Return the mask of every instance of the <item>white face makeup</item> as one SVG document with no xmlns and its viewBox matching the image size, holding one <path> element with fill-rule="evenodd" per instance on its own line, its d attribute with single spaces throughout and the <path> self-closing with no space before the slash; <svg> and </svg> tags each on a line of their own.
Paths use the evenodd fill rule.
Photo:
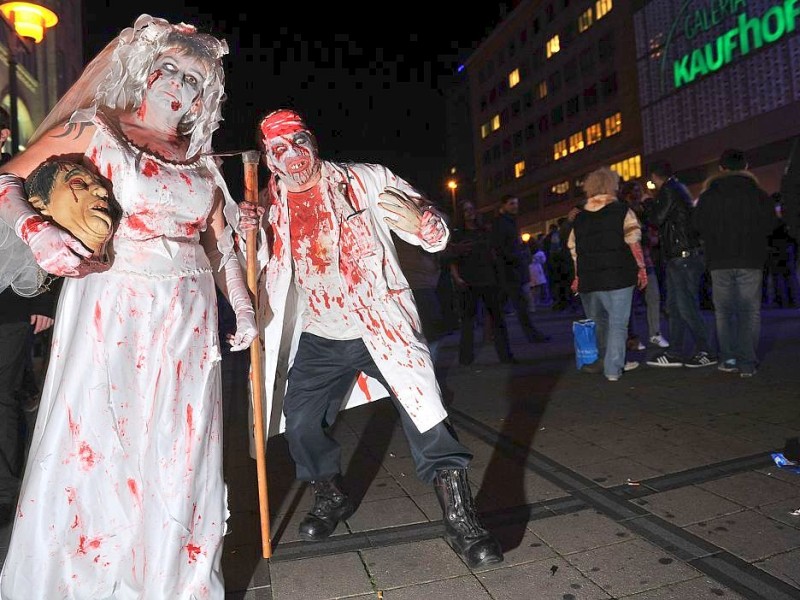
<svg viewBox="0 0 800 600">
<path fill-rule="evenodd" d="M 309 131 L 298 131 L 293 133 L 264 140 L 268 167 L 279 175 L 291 191 L 304 191 L 317 183 L 321 168 L 321 163 L 315 141 Z"/>
<path fill-rule="evenodd" d="M 179 119 L 189 111 L 194 103 L 200 96 L 204 79 L 206 75 L 206 67 L 201 60 L 187 55 L 176 49 L 170 49 L 162 53 L 156 60 L 147 82 L 147 89 L 145 93 L 145 102 L 148 113 L 163 112 L 167 115 L 171 115 L 171 120 Z"/>
</svg>

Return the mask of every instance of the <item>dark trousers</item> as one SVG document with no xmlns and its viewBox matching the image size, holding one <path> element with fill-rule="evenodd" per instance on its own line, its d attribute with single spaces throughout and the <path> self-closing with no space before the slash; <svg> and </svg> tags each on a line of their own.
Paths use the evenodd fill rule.
<svg viewBox="0 0 800 600">
<path fill-rule="evenodd" d="M 692 356 L 694 352 L 685 353 L 685 340 L 687 331 L 693 338 L 695 351 L 711 353 L 708 330 L 701 312 L 699 296 L 701 280 L 705 270 L 703 256 L 694 252 L 690 256 L 673 258 L 667 263 L 667 304 L 669 315 L 670 353 L 678 357 Z"/>
<path fill-rule="evenodd" d="M 525 338 L 530 342 L 534 342 L 543 335 L 532 323 L 530 315 L 530 307 L 527 295 L 523 292 L 522 283 L 517 281 L 512 281 L 503 286 L 504 298 L 501 299 L 501 306 L 510 300 L 514 308 Z"/>
<path fill-rule="evenodd" d="M 300 338 L 293 365 L 288 375 L 288 386 L 284 401 L 284 413 L 286 417 L 286 429 L 285 434 L 296 469 L 297 479 L 305 481 L 328 479 L 341 472 L 341 450 L 337 441 L 329 434 L 328 429 L 334 422 L 345 396 L 352 387 L 360 372 L 378 380 L 389 390 L 389 386 L 361 340 L 330 340 L 304 332 Z M 458 441 L 456 434 L 448 422 L 444 421 L 423 433 L 419 431 L 398 400 L 391 394 L 391 399 L 400 416 L 402 426 L 411 451 L 419 479 L 427 483 L 433 482 L 437 469 L 466 468 L 472 459 L 472 453 Z"/>
<path fill-rule="evenodd" d="M 18 490 L 23 450 L 23 442 L 20 430 L 20 409 L 17 391 L 22 381 L 27 354 L 30 349 L 28 339 L 32 326 L 26 322 L 0 324 L 0 504 L 11 504 L 15 502 Z"/>
<path fill-rule="evenodd" d="M 505 319 L 500 303 L 500 289 L 495 286 L 471 286 L 464 290 L 462 295 L 463 309 L 459 350 L 459 361 L 463 364 L 470 364 L 474 358 L 474 331 L 475 319 L 479 300 L 481 300 L 491 320 L 493 332 L 494 344 L 498 357 L 502 362 L 510 359 L 511 355 Z"/>
</svg>

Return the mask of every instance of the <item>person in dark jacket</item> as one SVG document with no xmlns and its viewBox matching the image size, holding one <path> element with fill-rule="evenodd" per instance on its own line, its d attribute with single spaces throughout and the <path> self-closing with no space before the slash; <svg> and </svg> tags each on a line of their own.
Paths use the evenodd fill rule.
<svg viewBox="0 0 800 600">
<path fill-rule="evenodd" d="M 519 209 L 519 201 L 517 197 L 508 195 L 502 198 L 500 202 L 499 214 L 492 223 L 491 236 L 492 245 L 497 263 L 498 274 L 503 295 L 501 305 L 510 300 L 513 305 L 524 334 L 528 342 L 548 342 L 551 338 L 537 329 L 531 321 L 528 298 L 523 287 L 529 284 L 529 253 L 525 252 L 516 219 Z"/>
<path fill-rule="evenodd" d="M 639 221 L 631 209 L 616 197 L 620 176 L 608 167 L 603 167 L 587 175 L 583 186 L 588 199 L 582 210 L 576 212 L 567 244 L 574 262 L 575 272 L 572 288 L 574 292 L 580 293 L 586 317 L 595 321 L 599 356 L 597 369 L 583 369 L 589 372 L 602 370 L 608 381 L 618 381 L 624 371 L 629 371 L 639 366 L 638 362 L 625 360 L 627 331 L 634 287 L 644 289 L 647 284 L 646 266 L 640 242 L 641 232 Z"/>
<path fill-rule="evenodd" d="M 456 287 L 463 295 L 463 309 L 459 347 L 459 361 L 461 365 L 471 365 L 474 359 L 474 325 L 479 301 L 482 301 L 491 323 L 495 348 L 499 360 L 504 363 L 516 363 L 510 349 L 504 314 L 500 305 L 501 292 L 498 282 L 493 253 L 491 246 L 488 228 L 484 226 L 473 204 L 467 200 L 461 204 L 464 228 L 452 230 L 451 245 L 461 249 L 450 263 L 451 276 Z"/>
<path fill-rule="evenodd" d="M 704 243 L 707 267 L 711 275 L 721 362 L 718 368 L 723 371 L 740 373 L 741 377 L 749 377 L 755 374 L 757 367 L 757 347 L 760 334 L 760 318 L 763 271 L 768 252 L 768 237 L 777 224 L 773 200 L 759 185 L 753 174 L 746 170 L 748 165 L 744 153 L 736 148 L 723 151 L 719 163 L 720 173 L 709 180 L 699 198 L 693 217 L 693 222 Z"/>
<path fill-rule="evenodd" d="M 656 196 L 648 206 L 647 219 L 658 226 L 662 260 L 665 265 L 670 348 L 647 360 L 648 365 L 658 367 L 685 367 L 695 368 L 711 366 L 717 363 L 716 357 L 712 355 L 708 331 L 700 309 L 699 293 L 701 280 L 705 270 L 703 251 L 699 236 L 692 223 L 693 201 L 687 188 L 674 175 L 670 164 L 664 160 L 650 164 L 649 177 L 656 187 Z M 685 359 L 685 336 L 688 329 L 694 338 L 695 352 Z"/>
</svg>

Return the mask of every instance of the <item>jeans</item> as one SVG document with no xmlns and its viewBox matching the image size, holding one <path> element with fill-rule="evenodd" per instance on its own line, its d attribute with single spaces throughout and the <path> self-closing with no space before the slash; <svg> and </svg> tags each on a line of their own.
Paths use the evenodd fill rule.
<svg viewBox="0 0 800 600">
<path fill-rule="evenodd" d="M 700 284 L 705 268 L 703 259 L 700 254 L 694 253 L 684 258 L 673 258 L 668 261 L 666 270 L 667 298 L 667 304 L 669 315 L 669 340 L 672 351 L 678 358 L 684 358 L 685 338 L 688 329 L 692 334 L 697 352 L 705 352 L 711 354 L 708 332 L 700 310 L 699 295 Z M 691 352 L 688 356 L 695 354 Z"/>
<path fill-rule="evenodd" d="M 341 449 L 339 443 L 329 434 L 328 429 L 334 423 L 344 398 L 352 388 L 360 372 L 381 382 L 386 389 L 390 389 L 361 339 L 347 340 L 331 340 L 303 332 L 300 337 L 293 365 L 289 371 L 287 391 L 284 400 L 284 413 L 286 417 L 285 437 L 296 468 L 297 479 L 306 481 L 327 479 L 341 472 Z M 391 399 L 400 416 L 401 424 L 410 448 L 419 480 L 431 484 L 438 469 L 453 468 L 467 468 L 473 456 L 471 452 L 459 442 L 456 433 L 446 419 L 422 434 L 397 399 L 392 394 Z"/>
<path fill-rule="evenodd" d="M 741 372 L 754 372 L 757 365 L 757 355 L 756 351 L 760 335 L 762 278 L 762 269 L 720 269 L 711 271 L 712 287 L 715 307 L 717 335 L 719 344 L 721 361 L 735 361 Z"/>
<path fill-rule="evenodd" d="M 618 376 L 622 374 L 626 356 L 626 343 L 631 305 L 634 286 L 612 290 L 582 293 L 581 297 L 586 317 L 595 321 L 599 355 L 603 355 L 604 367 L 604 375 L 609 376 Z"/>
</svg>

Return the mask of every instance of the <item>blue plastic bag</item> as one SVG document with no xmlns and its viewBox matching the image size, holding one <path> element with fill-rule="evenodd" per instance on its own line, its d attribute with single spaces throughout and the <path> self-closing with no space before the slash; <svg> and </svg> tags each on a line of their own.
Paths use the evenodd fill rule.
<svg viewBox="0 0 800 600">
<path fill-rule="evenodd" d="M 598 360 L 598 352 L 596 336 L 596 325 L 594 320 L 590 319 L 584 319 L 573 322 L 573 333 L 575 350 L 576 366 L 578 370 L 585 364 L 591 364 Z"/>
</svg>

